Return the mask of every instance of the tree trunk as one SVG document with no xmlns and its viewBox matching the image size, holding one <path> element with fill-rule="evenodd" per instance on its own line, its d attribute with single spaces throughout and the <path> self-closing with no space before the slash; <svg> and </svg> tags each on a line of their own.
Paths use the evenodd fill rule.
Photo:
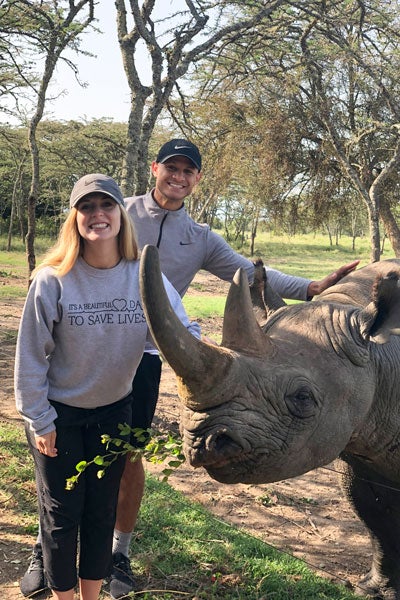
<svg viewBox="0 0 400 600">
<path fill-rule="evenodd" d="M 28 220 L 28 228 L 27 233 L 25 237 L 25 243 L 29 274 L 31 274 L 34 269 L 36 265 L 36 259 L 34 247 L 35 238 L 36 230 L 35 213 L 36 201 L 36 196 L 31 193 L 28 198 L 28 208 L 27 212 Z"/>
<path fill-rule="evenodd" d="M 31 155 L 32 170 L 31 183 L 27 204 L 27 209 L 28 227 L 25 239 L 26 250 L 29 273 L 30 275 L 36 266 L 36 259 L 34 247 L 36 231 L 36 217 L 35 212 L 39 189 L 39 172 L 40 168 L 39 159 L 39 151 L 36 138 L 36 132 L 38 124 L 42 118 L 45 101 L 45 94 L 39 94 L 36 113 L 30 122 L 28 134 L 29 136 L 29 144 Z"/>
<path fill-rule="evenodd" d="M 333 246 L 333 241 L 329 223 L 326 223 L 326 227 L 329 239 L 329 245 L 332 246 Z"/>
<path fill-rule="evenodd" d="M 396 258 L 400 258 L 400 229 L 394 217 L 389 204 L 385 197 L 382 195 L 380 198 L 380 218 L 384 226 L 386 234 L 390 242 L 396 257 Z"/>
<path fill-rule="evenodd" d="M 254 257 L 254 251 L 255 241 L 257 233 L 259 218 L 260 211 L 258 206 L 256 212 L 254 219 L 253 220 L 251 232 L 251 238 L 250 255 Z"/>
<path fill-rule="evenodd" d="M 124 196 L 127 197 L 131 196 L 137 193 L 136 186 L 136 177 L 138 162 L 139 145 L 141 134 L 141 124 L 143 115 L 144 101 L 142 103 L 136 100 L 131 103 L 131 110 L 128 121 L 127 142 L 125 156 L 123 162 L 121 185 L 121 189 Z"/>
<path fill-rule="evenodd" d="M 7 249 L 8 253 L 11 249 L 12 237 L 13 222 L 14 220 L 15 206 L 16 199 L 15 198 L 15 183 L 14 185 L 13 192 L 11 202 L 11 206 L 10 219 L 8 232 Z"/>
<path fill-rule="evenodd" d="M 381 255 L 383 254 L 385 245 L 386 235 L 387 234 L 385 234 L 382 239 L 381 248 Z"/>
<path fill-rule="evenodd" d="M 375 206 L 368 205 L 368 212 L 369 226 L 371 246 L 370 255 L 370 262 L 378 262 L 381 256 L 380 253 L 380 243 L 379 220 L 379 209 Z"/>
<path fill-rule="evenodd" d="M 11 251 L 12 235 L 12 231 L 15 212 L 20 220 L 21 218 L 21 211 L 17 209 L 18 190 L 21 186 L 21 181 L 22 177 L 23 169 L 27 155 L 25 154 L 23 158 L 19 164 L 14 183 L 11 202 L 11 209 L 9 229 L 8 236 L 7 251 Z M 23 234 L 22 237 L 23 240 Z"/>
</svg>

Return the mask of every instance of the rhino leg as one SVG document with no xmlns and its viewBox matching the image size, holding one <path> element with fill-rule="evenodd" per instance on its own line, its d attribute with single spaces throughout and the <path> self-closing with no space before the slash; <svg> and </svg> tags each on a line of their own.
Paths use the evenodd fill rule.
<svg viewBox="0 0 400 600">
<path fill-rule="evenodd" d="M 400 487 L 391 481 L 380 476 L 361 460 L 345 453 L 340 456 L 345 462 L 345 469 L 342 483 L 346 494 L 358 515 L 367 528 L 372 544 L 373 557 L 370 571 L 359 582 L 356 593 L 378 600 L 400 600 Z"/>
</svg>

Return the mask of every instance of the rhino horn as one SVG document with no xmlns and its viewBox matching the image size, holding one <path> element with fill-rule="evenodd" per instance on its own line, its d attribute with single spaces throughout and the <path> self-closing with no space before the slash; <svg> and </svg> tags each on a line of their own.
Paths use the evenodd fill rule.
<svg viewBox="0 0 400 600">
<path fill-rule="evenodd" d="M 238 352 L 243 352 L 251 355 L 264 357 L 272 351 L 272 343 L 262 330 L 254 314 L 251 294 L 246 273 L 243 269 L 239 269 L 235 275 L 229 291 L 225 307 L 223 329 L 222 346 Z"/>
<path fill-rule="evenodd" d="M 178 376 L 178 388 L 181 401 L 189 408 L 196 411 L 203 410 L 224 403 L 226 390 L 221 389 L 226 378 L 233 379 L 234 356 L 231 351 L 196 339 L 181 322 L 172 308 L 163 284 L 157 248 L 153 246 L 148 245 L 143 248 L 140 265 L 140 286 L 144 309 L 151 334 L 161 353 Z"/>
</svg>

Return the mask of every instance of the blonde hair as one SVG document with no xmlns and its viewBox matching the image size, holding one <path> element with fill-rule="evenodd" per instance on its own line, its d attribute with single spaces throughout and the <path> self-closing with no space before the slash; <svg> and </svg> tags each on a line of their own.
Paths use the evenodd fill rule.
<svg viewBox="0 0 400 600">
<path fill-rule="evenodd" d="M 79 233 L 77 223 L 77 208 L 72 208 L 60 230 L 57 242 L 48 250 L 42 261 L 31 274 L 31 279 L 33 279 L 37 272 L 46 266 L 50 266 L 56 269 L 57 275 L 62 276 L 66 275 L 74 266 L 79 256 L 83 254 L 84 245 L 83 240 Z M 124 207 L 119 205 L 121 216 L 121 223 L 120 230 L 118 234 L 118 247 L 121 257 L 127 260 L 138 260 L 139 253 L 133 223 Z"/>
</svg>

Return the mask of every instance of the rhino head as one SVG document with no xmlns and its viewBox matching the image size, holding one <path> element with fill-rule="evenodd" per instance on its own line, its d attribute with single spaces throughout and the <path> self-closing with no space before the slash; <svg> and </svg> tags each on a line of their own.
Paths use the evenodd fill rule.
<svg viewBox="0 0 400 600">
<path fill-rule="evenodd" d="M 356 446 L 376 402 L 377 374 L 371 354 L 371 345 L 389 340 L 392 333 L 399 333 L 400 294 L 396 274 L 381 279 L 375 284 L 374 299 L 364 307 L 354 305 L 317 301 L 288 306 L 276 302 L 270 311 L 266 306 L 262 327 L 256 319 L 247 278 L 244 272 L 237 271 L 227 298 L 221 347 L 195 339 L 178 320 L 170 305 L 163 286 L 156 247 L 146 246 L 142 253 L 140 278 L 144 307 L 152 335 L 160 351 L 177 375 L 178 391 L 182 406 L 181 423 L 185 455 L 194 467 L 204 466 L 212 478 L 225 483 L 267 483 L 293 477 L 330 462 L 351 444 Z"/>
</svg>

